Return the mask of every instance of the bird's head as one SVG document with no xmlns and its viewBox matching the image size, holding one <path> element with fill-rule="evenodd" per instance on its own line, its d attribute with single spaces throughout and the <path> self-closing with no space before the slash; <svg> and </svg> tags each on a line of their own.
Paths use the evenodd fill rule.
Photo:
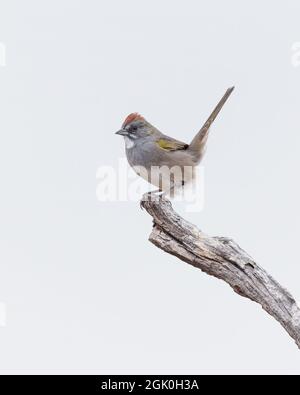
<svg viewBox="0 0 300 395">
<path fill-rule="evenodd" d="M 119 135 L 124 136 L 126 140 L 129 139 L 133 143 L 139 139 L 145 138 L 152 135 L 154 131 L 153 126 L 148 123 L 140 114 L 136 113 L 131 113 L 133 114 L 128 115 L 124 121 L 120 130 L 115 134 Z"/>
</svg>

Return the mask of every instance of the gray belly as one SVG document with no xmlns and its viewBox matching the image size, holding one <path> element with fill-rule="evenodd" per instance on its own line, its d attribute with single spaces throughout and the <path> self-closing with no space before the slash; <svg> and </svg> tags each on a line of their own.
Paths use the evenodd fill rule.
<svg viewBox="0 0 300 395">
<path fill-rule="evenodd" d="M 150 147 L 145 145 L 144 147 L 134 147 L 126 149 L 127 158 L 129 163 L 135 172 L 146 181 L 163 191 L 168 191 L 174 188 L 181 188 L 183 184 L 188 184 L 194 179 L 195 173 L 195 167 L 192 159 L 187 152 L 181 151 L 168 152 L 155 147 Z"/>
</svg>

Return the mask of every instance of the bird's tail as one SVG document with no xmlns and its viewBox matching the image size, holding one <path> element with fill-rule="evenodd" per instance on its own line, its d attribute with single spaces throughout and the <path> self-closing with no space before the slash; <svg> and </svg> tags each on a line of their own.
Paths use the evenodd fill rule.
<svg viewBox="0 0 300 395">
<path fill-rule="evenodd" d="M 222 108 L 234 89 L 234 86 L 226 90 L 224 95 L 215 108 L 205 123 L 197 134 L 194 138 L 189 146 L 189 150 L 195 157 L 198 163 L 199 163 L 203 156 L 205 151 L 205 146 L 208 136 L 210 127 L 216 118 Z"/>
</svg>

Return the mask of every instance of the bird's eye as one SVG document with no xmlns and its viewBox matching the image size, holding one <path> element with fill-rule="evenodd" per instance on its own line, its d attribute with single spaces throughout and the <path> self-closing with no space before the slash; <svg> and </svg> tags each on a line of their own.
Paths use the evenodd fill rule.
<svg viewBox="0 0 300 395">
<path fill-rule="evenodd" d="M 132 126 L 132 131 L 137 131 L 138 127 L 137 129 L 137 126 Z"/>
</svg>

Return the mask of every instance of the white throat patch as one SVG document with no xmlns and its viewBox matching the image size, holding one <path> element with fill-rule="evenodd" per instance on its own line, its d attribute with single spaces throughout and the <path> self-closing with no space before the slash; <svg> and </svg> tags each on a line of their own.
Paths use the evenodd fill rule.
<svg viewBox="0 0 300 395">
<path fill-rule="evenodd" d="M 134 147 L 135 143 L 133 140 L 126 136 L 124 137 L 125 141 L 126 149 L 130 149 Z"/>
</svg>

